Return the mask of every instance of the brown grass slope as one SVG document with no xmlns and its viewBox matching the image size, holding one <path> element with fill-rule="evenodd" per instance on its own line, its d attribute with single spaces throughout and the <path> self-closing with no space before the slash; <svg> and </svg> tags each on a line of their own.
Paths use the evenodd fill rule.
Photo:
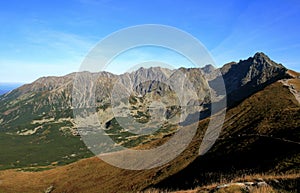
<svg viewBox="0 0 300 193">
<path fill-rule="evenodd" d="M 239 177 L 232 180 L 222 179 L 218 182 L 209 185 L 193 188 L 195 189 L 183 190 L 174 190 L 176 191 L 169 190 L 155 189 L 151 188 L 144 191 L 141 193 L 222 193 L 263 193 L 289 193 L 293 192 L 297 193 L 299 191 L 295 188 L 299 183 L 300 174 L 286 174 L 282 175 L 252 175 Z M 246 189 L 245 186 L 237 185 L 243 183 L 256 183 L 259 182 L 267 183 L 262 186 L 248 186 Z M 227 185 L 228 187 L 218 188 L 223 185 Z"/>
<path fill-rule="evenodd" d="M 203 131 L 209 121 L 207 119 L 199 122 L 199 129 L 194 139 L 186 150 L 173 161 L 159 168 L 141 171 L 133 171 L 125 170 L 111 166 L 96 158 L 85 159 L 69 165 L 55 168 L 51 170 L 39 172 L 19 172 L 14 170 L 0 171 L 0 192 L 41 192 L 53 185 L 53 193 L 58 192 L 136 192 L 151 187 L 156 187 L 164 189 L 189 189 L 195 187 L 220 181 L 220 177 L 222 176 L 229 180 L 247 172 L 248 174 L 266 172 L 264 173 L 299 173 L 299 139 L 300 117 L 300 107 L 298 102 L 285 86 L 277 82 L 250 97 L 237 106 L 228 111 L 225 124 L 220 138 L 211 150 L 205 156 L 197 157 L 198 148 L 203 135 Z"/>
<path fill-rule="evenodd" d="M 267 174 L 299 173 L 300 169 L 300 153 L 299 149 L 300 143 L 300 106 L 298 102 L 290 91 L 288 87 L 279 82 L 276 82 L 248 98 L 238 105 L 227 112 L 226 119 L 221 135 L 211 150 L 203 156 L 199 157 L 191 163 L 188 167 L 174 175 L 169 177 L 153 187 L 164 189 L 189 189 L 197 186 L 201 186 L 219 181 L 223 178 L 230 180 L 239 176 L 266 173 Z M 299 80 L 293 79 L 298 83 L 300 83 Z"/>
</svg>

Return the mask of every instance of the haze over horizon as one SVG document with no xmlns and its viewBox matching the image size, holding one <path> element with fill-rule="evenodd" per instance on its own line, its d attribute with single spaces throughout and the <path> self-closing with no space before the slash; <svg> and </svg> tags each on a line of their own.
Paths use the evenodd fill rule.
<svg viewBox="0 0 300 193">
<path fill-rule="evenodd" d="M 132 26 L 144 24 L 159 24 L 172 26 L 189 33 L 203 43 L 212 55 L 218 67 L 228 62 L 245 59 L 260 51 L 264 52 L 273 60 L 293 70 L 300 71 L 299 63 L 300 31 L 299 19 L 300 15 L 300 4 L 297 0 L 285 1 L 244 1 L 232 0 L 224 2 L 214 1 L 162 1 L 140 2 L 135 0 L 130 2 L 103 0 L 76 0 L 64 2 L 58 1 L 46 1 L 42 3 L 36 0 L 20 1 L 13 0 L 8 2 L 1 2 L 0 10 L 0 22 L 1 26 L 0 37 L 1 42 L 0 49 L 0 64 L 2 69 L 0 75 L 0 82 L 31 82 L 42 76 L 59 75 L 64 75 L 78 70 L 82 61 L 87 54 L 99 41 L 115 31 Z M 149 60 L 153 58 L 167 62 L 177 67 L 181 66 L 188 67 L 192 64 L 167 50 L 145 48 L 141 50 L 137 49 L 118 58 L 108 70 L 118 74 L 127 70 L 127 65 Z"/>
</svg>

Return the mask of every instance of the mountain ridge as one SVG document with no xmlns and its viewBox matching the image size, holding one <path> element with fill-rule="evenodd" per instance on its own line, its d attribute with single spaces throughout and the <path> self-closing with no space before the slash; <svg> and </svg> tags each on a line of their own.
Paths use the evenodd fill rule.
<svg viewBox="0 0 300 193">
<path fill-rule="evenodd" d="M 212 82 L 210 86 L 214 84 L 213 81 L 217 79 L 221 76 L 223 76 L 226 85 L 226 89 L 227 93 L 230 93 L 237 89 L 238 87 L 243 86 L 250 82 L 257 82 L 252 87 L 263 83 L 272 78 L 273 72 L 280 79 L 287 75 L 287 70 L 282 64 L 278 64 L 271 60 L 268 56 L 261 52 L 257 52 L 254 56 L 236 63 L 236 62 L 227 63 L 223 67 L 216 69 L 211 65 L 207 65 L 201 68 L 180 68 L 176 70 L 183 70 L 187 71 L 194 70 L 200 70 L 199 74 L 205 77 L 208 82 Z M 156 79 L 160 80 L 165 81 L 167 77 L 171 75 L 175 71 L 166 68 L 156 67 L 144 68 L 142 67 L 135 71 L 128 72 L 118 75 L 108 72 L 93 72 L 82 71 L 84 72 L 71 73 L 64 76 L 54 76 L 42 77 L 33 82 L 29 84 L 26 84 L 16 89 L 19 95 L 28 92 L 48 91 L 52 90 L 59 87 L 70 84 L 77 74 L 84 73 L 84 74 L 88 73 L 92 76 L 105 77 L 111 77 L 109 78 L 119 77 L 124 82 L 127 82 L 123 80 L 129 77 L 135 83 L 131 86 L 136 87 L 137 82 L 141 82 L 140 77 L 146 77 L 146 79 Z M 239 65 L 239 67 L 244 66 L 244 70 L 239 69 L 240 73 L 235 71 L 235 66 Z M 260 71 L 262 72 L 262 76 L 257 77 Z M 6 97 L 8 95 L 3 95 L 5 96 L 0 97 L 0 100 Z M 216 70 L 220 71 L 221 73 L 217 73 Z M 16 90 L 11 92 L 16 93 Z M 257 78 L 253 80 L 252 78 Z M 239 76 L 238 78 L 235 76 Z"/>
<path fill-rule="evenodd" d="M 270 83 L 234 106 L 229 107 L 220 137 L 210 151 L 202 157 L 197 154 L 203 134 L 203 129 L 207 126 L 209 119 L 204 119 L 194 124 L 198 125 L 197 133 L 186 150 L 175 159 L 163 166 L 145 171 L 133 171 L 120 169 L 107 164 L 95 157 L 84 159 L 74 163 L 41 172 L 26 172 L 8 171 L 0 172 L 0 189 L 6 192 L 20 192 L 26 190 L 33 192 L 41 192 L 52 186 L 52 192 L 100 192 L 137 192 L 151 188 L 158 188 L 163 191 L 167 189 L 170 191 L 179 189 L 183 190 L 218 182 L 225 178 L 227 182 L 234 178 L 245 175 L 254 175 L 264 173 L 265 175 L 290 174 L 298 173 L 300 160 L 297 149 L 299 140 L 300 112 L 300 105 L 289 88 L 292 86 L 300 92 L 297 86 L 300 82 L 297 73 L 288 70 L 289 76 L 280 76 L 280 80 Z M 161 140 L 167 140 L 172 136 L 168 134 L 152 142 L 160 144 Z M 26 179 L 28 183 L 18 186 L 13 183 L 21 184 Z M 285 85 L 279 81 L 288 81 L 289 85 Z M 299 177 L 295 178 L 296 183 Z M 147 146 L 152 144 L 142 144 Z"/>
<path fill-rule="evenodd" d="M 166 120 L 171 117 L 177 116 L 179 112 L 179 107 L 174 108 L 174 104 L 178 104 L 178 99 L 174 96 L 181 93 L 183 104 L 194 106 L 193 111 L 187 113 L 192 114 L 195 116 L 188 121 L 192 122 L 210 116 L 211 102 L 221 102 L 227 92 L 227 105 L 236 105 L 244 99 L 268 85 L 278 80 L 290 77 L 285 67 L 273 61 L 263 53 L 256 53 L 254 56 L 236 63 L 225 64 L 222 68 L 216 69 L 211 66 L 207 66 L 203 68 L 181 68 L 174 70 L 159 67 L 145 68 L 140 68 L 134 72 L 117 75 L 107 72 L 92 73 L 88 72 L 72 73 L 62 77 L 57 77 L 53 76 L 40 78 L 30 84 L 24 85 L 4 95 L 0 96 L 0 130 L 14 135 L 39 133 L 41 127 L 48 122 L 50 124 L 65 124 L 69 125 L 63 130 L 69 133 L 73 133 L 75 137 L 79 134 L 74 124 L 73 113 L 74 105 L 80 104 L 84 106 L 84 103 L 74 101 L 74 83 L 79 87 L 78 98 L 82 101 L 81 95 L 87 92 L 85 97 L 96 95 L 95 104 L 103 120 L 99 121 L 105 126 L 106 121 L 107 123 L 113 117 L 107 114 L 111 111 L 111 105 L 116 105 L 123 100 L 125 105 L 129 104 L 121 98 L 131 97 L 132 100 L 137 101 L 144 100 L 144 104 L 140 103 L 136 103 L 136 108 L 140 105 L 150 105 L 153 100 L 159 98 L 166 98 L 165 104 L 169 108 L 165 117 Z M 144 107 L 140 111 L 134 110 L 136 119 L 143 122 L 148 121 L 150 115 Z M 112 93 L 120 98 L 112 102 L 111 98 Z M 183 85 L 174 93 L 174 86 L 178 88 L 178 82 Z M 85 90 L 85 83 L 89 90 Z M 223 81 L 224 85 L 219 87 Z M 183 77 L 188 81 L 183 81 Z M 201 116 L 199 119 L 199 110 Z"/>
<path fill-rule="evenodd" d="M 166 114 L 160 117 L 167 122 L 177 117 L 180 109 L 170 86 L 166 85 L 186 75 L 190 83 L 185 84 L 184 95 L 192 92 L 192 86 L 196 88 L 199 101 L 188 101 L 190 106 L 197 107 L 188 113 L 197 112 L 201 115 L 185 126 L 198 125 L 197 133 L 186 150 L 175 159 L 166 165 L 143 172 L 122 170 L 108 165 L 96 158 L 87 158 L 94 156 L 79 138 L 80 131 L 75 126 L 73 116 L 72 96 L 75 73 L 62 77 L 44 77 L 31 84 L 26 85 L 0 97 L 0 137 L 1 153 L 6 157 L 0 157 L 0 169 L 17 168 L 21 170 L 42 169 L 51 170 L 37 173 L 0 172 L 0 190 L 7 192 L 21 192 L 18 188 L 8 181 L 13 175 L 18 183 L 23 179 L 32 179 L 38 186 L 28 183 L 26 188 L 35 192 L 40 192 L 52 185 L 54 188 L 53 192 L 72 192 L 76 191 L 97 192 L 100 188 L 104 192 L 113 192 L 140 191 L 150 187 L 176 189 L 188 189 L 211 182 L 209 180 L 201 181 L 203 177 L 211 176 L 213 180 L 218 180 L 223 175 L 238 175 L 245 170 L 251 174 L 257 172 L 276 173 L 284 172 L 291 173 L 299 171 L 297 166 L 299 154 L 297 150 L 299 139 L 299 103 L 296 99 L 294 94 L 300 93 L 299 73 L 287 69 L 280 64 L 276 63 L 261 52 L 240 62 L 226 64 L 217 72 L 211 65 L 203 69 L 196 68 L 172 70 L 160 68 L 142 69 L 121 75 L 115 75 L 104 71 L 100 80 L 97 74 L 83 72 L 78 83 L 85 77 L 96 80 L 94 85 L 90 86 L 96 90 L 96 109 L 105 130 L 115 142 L 127 147 L 140 148 L 149 148 L 158 146 L 171 138 L 176 127 L 167 124 L 161 130 L 149 138 L 143 136 L 130 134 L 122 129 L 114 117 L 109 115 L 113 105 L 122 107 L 126 104 L 130 104 L 130 115 L 140 123 L 147 124 L 150 117 L 146 107 L 155 99 L 169 99 Z M 216 80 L 223 73 L 228 102 L 227 113 L 222 131 L 218 140 L 209 152 L 203 156 L 198 155 L 199 147 L 209 120 L 211 102 L 219 103 L 225 98 L 214 101 L 209 100 L 210 95 L 222 97 L 224 90 L 217 88 Z M 132 85 L 132 95 L 128 95 L 128 101 L 119 100 L 120 104 L 111 104 L 110 97 L 116 83 L 120 85 L 120 91 L 128 91 L 123 85 Z M 116 174 L 127 183 L 122 184 L 114 179 Z M 96 183 L 103 179 L 107 179 L 104 184 Z M 273 147 L 278 148 L 278 152 L 272 152 Z M 137 178 L 128 182 L 129 176 Z M 231 171 L 237 169 L 237 174 Z M 248 159 L 241 159 L 244 155 Z M 124 92 L 116 93 L 122 95 Z"/>
</svg>

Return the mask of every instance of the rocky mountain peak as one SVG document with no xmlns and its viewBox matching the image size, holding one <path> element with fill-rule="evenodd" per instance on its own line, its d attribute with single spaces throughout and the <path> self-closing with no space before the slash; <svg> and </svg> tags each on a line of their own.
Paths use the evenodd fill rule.
<svg viewBox="0 0 300 193">
<path fill-rule="evenodd" d="M 254 54 L 253 58 L 258 59 L 266 59 L 270 60 L 270 59 L 265 53 L 261 52 L 257 52 L 256 54 L 255 52 L 255 56 Z"/>
<path fill-rule="evenodd" d="M 277 63 L 270 59 L 267 55 L 262 52 L 257 52 L 254 56 L 249 58 L 250 62 L 251 60 L 253 64 L 263 66 L 261 65 L 266 66 L 271 66 L 279 68 L 285 68 L 282 65 Z"/>
<path fill-rule="evenodd" d="M 143 75 L 150 76 L 161 74 L 170 74 L 172 70 L 165 68 L 160 67 L 156 66 L 158 67 L 151 67 L 147 68 L 143 67 L 140 68 L 135 71 L 134 71 L 130 74 L 134 74 L 139 76 Z"/>
<path fill-rule="evenodd" d="M 245 60 L 241 60 L 237 63 L 233 62 L 226 64 L 220 69 L 221 73 L 222 73 L 226 88 L 227 95 L 231 95 L 234 100 L 238 101 L 252 93 L 255 92 L 261 88 L 278 80 L 285 78 L 287 75 L 287 69 L 282 65 L 273 61 L 265 54 L 261 52 L 257 52 L 254 56 L 249 58 Z M 243 92 L 241 92 L 241 88 L 244 88 Z"/>
<path fill-rule="evenodd" d="M 206 65 L 202 68 L 201 69 L 203 73 L 207 74 L 211 73 L 216 69 L 213 65 L 209 64 Z"/>
</svg>

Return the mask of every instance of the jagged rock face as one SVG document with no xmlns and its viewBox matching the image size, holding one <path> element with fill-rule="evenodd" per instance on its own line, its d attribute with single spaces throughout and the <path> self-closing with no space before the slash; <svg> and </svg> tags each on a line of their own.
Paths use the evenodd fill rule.
<svg viewBox="0 0 300 193">
<path fill-rule="evenodd" d="M 221 75 L 219 70 L 216 69 L 213 65 L 209 64 L 200 69 L 202 73 L 208 82 L 209 81 L 210 81 L 214 79 L 220 75 Z"/>
<path fill-rule="evenodd" d="M 94 97 L 97 106 L 111 103 L 111 94 L 114 90 L 116 94 L 122 96 L 124 91 L 136 96 L 144 96 L 148 93 L 152 93 L 156 92 L 159 96 L 166 96 L 181 93 L 179 100 L 191 100 L 184 103 L 198 105 L 210 103 L 211 93 L 218 96 L 223 94 L 216 92 L 210 92 L 208 85 L 215 91 L 220 90 L 218 81 L 222 77 L 220 71 L 222 73 L 227 93 L 231 100 L 240 100 L 247 95 L 254 93 L 256 88 L 283 78 L 286 74 L 287 69 L 283 66 L 274 62 L 263 53 L 257 53 L 254 56 L 236 63 L 232 62 L 225 65 L 218 71 L 212 65 L 208 65 L 203 68 L 189 68 L 191 69 L 182 68 L 175 70 L 157 67 L 152 67 L 148 69 L 141 68 L 133 72 L 117 75 L 107 72 L 92 73 L 88 72 L 73 73 L 62 77 L 43 77 L 30 84 L 25 85 L 15 90 L 0 97 L 0 118 L 3 124 L 9 123 L 13 118 L 15 121 L 18 114 L 25 114 L 29 112 L 29 117 L 40 118 L 44 115 L 50 117 L 58 117 L 63 116 L 72 117 L 72 96 L 74 89 L 81 89 L 80 92 L 75 93 L 79 95 L 77 99 L 88 101 L 88 98 Z M 80 88 L 73 87 L 75 75 L 77 81 L 76 85 L 81 85 Z M 120 86 L 121 89 L 116 89 L 116 84 Z M 177 91 L 174 87 L 179 88 Z M 194 96 L 196 92 L 196 99 Z"/>
<path fill-rule="evenodd" d="M 242 87 L 252 81 L 255 86 L 261 84 L 262 84 L 273 78 L 280 76 L 284 76 L 287 69 L 286 69 L 280 64 L 278 64 L 271 60 L 270 59 L 269 57 L 262 53 L 258 53 L 252 58 L 249 59 L 252 64 L 249 69 L 249 71 L 244 79 L 242 79 Z"/>
<path fill-rule="evenodd" d="M 173 72 L 171 70 L 158 67 L 152 67 L 148 69 L 142 68 L 138 69 L 138 70 L 128 74 L 129 73 L 120 76 L 120 82 L 126 87 L 130 87 L 131 90 L 139 95 L 144 95 L 148 92 L 154 91 L 155 89 L 159 89 L 161 94 L 165 94 L 161 92 L 169 91 L 172 89 L 167 85 L 167 81 L 170 76 Z"/>
<path fill-rule="evenodd" d="M 217 69 L 213 66 L 214 65 L 209 64 L 207 65 L 202 68 L 201 67 L 201 71 L 205 74 L 210 74 Z"/>
<path fill-rule="evenodd" d="M 172 73 L 172 70 L 162 68 L 158 67 L 152 67 L 148 69 L 142 68 L 138 69 L 138 70 L 133 72 L 129 74 L 129 76 L 132 82 L 132 87 L 134 88 L 144 82 L 153 80 L 163 82 L 165 82 L 169 77 Z M 121 77 L 122 79 L 122 74 Z"/>
<path fill-rule="evenodd" d="M 287 70 L 284 66 L 273 61 L 267 56 L 263 53 L 257 53 L 252 57 L 250 57 L 246 60 L 241 60 L 237 63 L 233 62 L 226 64 L 220 69 L 225 84 L 226 90 L 227 95 L 230 101 L 239 101 L 248 96 L 249 96 L 263 87 L 278 80 L 282 79 L 287 76 Z M 212 80 L 208 82 L 212 88 L 218 88 L 218 86 L 215 82 L 222 76 L 220 75 L 211 78 Z M 210 75 L 214 73 L 213 71 Z"/>
<path fill-rule="evenodd" d="M 184 103 L 187 104 L 193 104 L 197 103 L 201 104 L 204 99 L 208 98 L 209 90 L 206 82 L 200 70 L 195 68 L 191 69 L 170 70 L 158 67 L 153 67 L 148 69 L 142 68 L 130 73 L 126 73 L 118 76 L 107 72 L 92 73 L 88 72 L 73 73 L 62 77 L 43 77 L 30 84 L 25 85 L 5 95 L 1 96 L 0 101 L 1 105 L 0 112 L 0 119 L 2 119 L 2 126 L 10 128 L 10 121 L 13 119 L 17 120 L 19 114 L 27 114 L 29 119 L 41 119 L 53 117 L 72 117 L 72 98 L 74 103 L 75 98 L 81 106 L 74 106 L 75 108 L 91 106 L 101 106 L 111 103 L 111 96 L 113 91 L 121 97 L 124 91 L 136 96 L 144 96 L 148 93 L 156 93 L 160 96 L 166 97 L 170 96 L 174 98 L 174 93 L 181 95 L 179 100 L 191 100 Z M 85 104 L 85 102 L 90 102 L 91 97 L 94 101 L 90 104 Z M 117 84 L 124 89 L 115 89 Z M 77 94 L 76 98 L 71 94 Z M 76 81 L 75 87 L 74 80 Z"/>
<path fill-rule="evenodd" d="M 272 61 L 269 57 L 262 53 L 257 53 L 252 57 L 248 58 L 247 60 L 243 60 L 238 63 L 230 63 L 221 68 L 221 72 L 222 72 L 226 87 L 227 93 L 230 93 L 246 85 L 251 85 L 253 88 L 267 82 L 268 81 L 274 79 L 279 79 L 284 76 L 287 69 L 283 66 Z"/>
</svg>

